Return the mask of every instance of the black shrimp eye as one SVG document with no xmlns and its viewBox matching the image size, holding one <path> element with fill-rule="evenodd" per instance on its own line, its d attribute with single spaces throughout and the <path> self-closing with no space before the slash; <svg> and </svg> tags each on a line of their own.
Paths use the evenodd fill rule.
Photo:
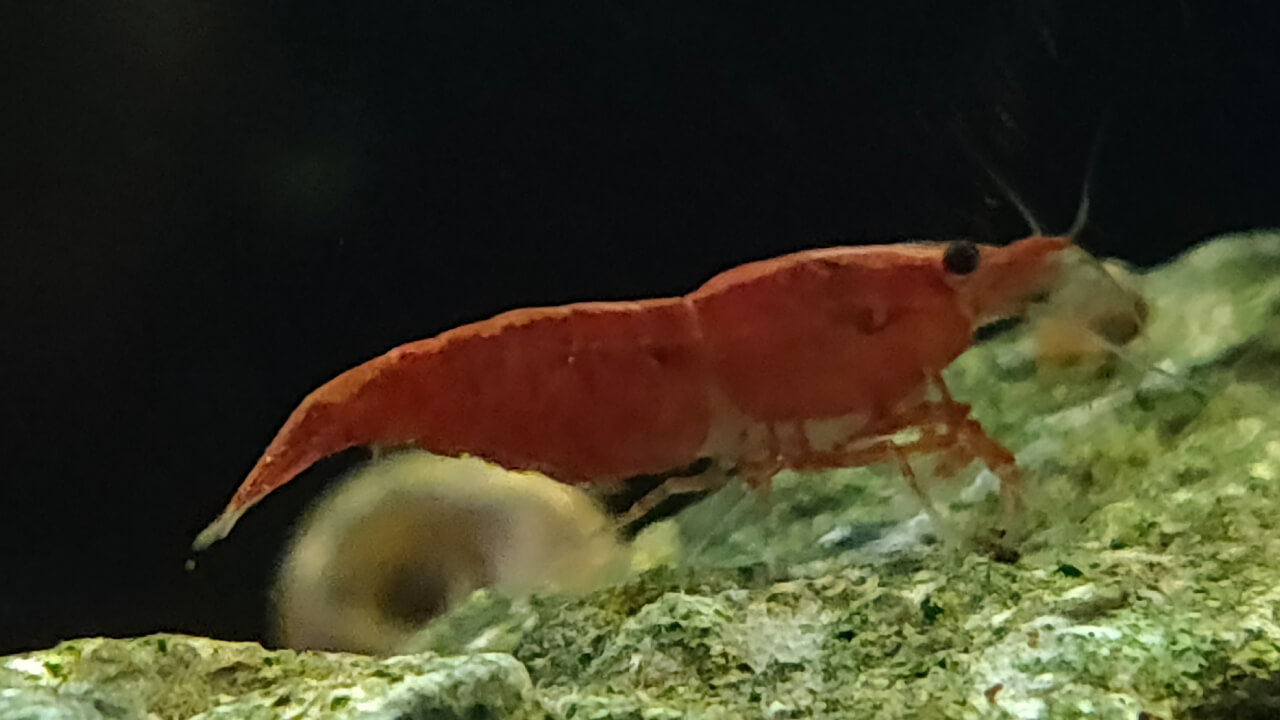
<svg viewBox="0 0 1280 720">
<path fill-rule="evenodd" d="M 973 242 L 965 240 L 952 241 L 944 251 L 943 260 L 943 267 L 949 273 L 957 275 L 968 275 L 977 269 L 979 262 L 979 250 Z"/>
</svg>

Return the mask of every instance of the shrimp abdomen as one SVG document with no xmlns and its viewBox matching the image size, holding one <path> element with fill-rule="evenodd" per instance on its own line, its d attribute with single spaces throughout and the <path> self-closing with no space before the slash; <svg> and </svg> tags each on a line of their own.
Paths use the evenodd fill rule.
<svg viewBox="0 0 1280 720">
<path fill-rule="evenodd" d="M 578 483 L 660 472 L 692 463 L 705 439 L 710 419 L 707 366 L 690 307 L 680 299 L 619 303 L 594 303 L 516 311 L 438 337 L 421 357 L 414 358 L 411 345 L 402 352 L 404 398 L 393 402 L 405 425 L 390 434 L 411 436 L 421 447 L 440 454 L 472 453 L 509 468 L 539 470 L 563 482 Z"/>
</svg>

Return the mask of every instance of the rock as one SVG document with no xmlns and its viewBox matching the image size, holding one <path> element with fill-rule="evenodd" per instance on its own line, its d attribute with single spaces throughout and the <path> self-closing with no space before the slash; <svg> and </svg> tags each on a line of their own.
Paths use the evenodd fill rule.
<svg viewBox="0 0 1280 720">
<path fill-rule="evenodd" d="M 230 643 L 176 635 L 157 635 L 128 640 L 96 638 L 63 643 L 53 649 L 0 660 L 0 716 L 7 720 L 127 718 L 277 718 L 431 717 L 436 718 L 523 717 L 531 682 L 523 666 L 508 654 L 480 654 L 462 657 L 441 657 L 428 654 L 376 659 L 362 656 L 322 653 L 271 652 L 254 643 Z"/>
</svg>

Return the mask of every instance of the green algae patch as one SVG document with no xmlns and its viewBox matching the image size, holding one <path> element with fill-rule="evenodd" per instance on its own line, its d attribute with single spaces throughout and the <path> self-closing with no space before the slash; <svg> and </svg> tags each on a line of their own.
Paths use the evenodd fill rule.
<svg viewBox="0 0 1280 720">
<path fill-rule="evenodd" d="M 893 467 L 779 475 L 767 501 L 732 486 L 645 534 L 671 545 L 651 554 L 676 560 L 590 594 L 510 598 L 484 591 L 428 626 L 409 643 L 417 655 L 380 659 L 308 653 L 272 653 L 253 646 L 174 637 L 74 643 L 0 661 L 0 719 L 9 693 L 24 692 L 32 703 L 68 702 L 66 717 L 352 717 L 396 711 L 397 717 L 680 718 L 1198 718 L 1264 717 L 1280 693 L 1280 445 L 1280 234 L 1254 233 L 1217 239 L 1137 278 L 1152 311 L 1144 334 L 1117 355 L 1058 369 L 1036 364 L 1030 334 L 1016 330 L 973 348 L 945 372 L 950 388 L 991 434 L 1016 452 L 1023 474 L 1024 508 L 1012 519 L 1000 508 L 994 476 L 975 465 L 948 482 L 932 478 L 927 461 L 919 467 L 946 520 L 938 527 L 918 508 Z"/>
<path fill-rule="evenodd" d="M 431 717 L 436 718 L 523 717 L 530 684 L 523 667 L 508 655 L 483 654 L 464 657 L 408 656 L 377 660 L 364 656 L 324 653 L 271 652 L 254 643 L 229 643 L 175 635 L 159 635 L 130 640 L 94 638 L 64 643 L 50 650 L 0 659 L 0 718 L 156 718 L 167 720 L 186 718 L 272 718 Z"/>
</svg>

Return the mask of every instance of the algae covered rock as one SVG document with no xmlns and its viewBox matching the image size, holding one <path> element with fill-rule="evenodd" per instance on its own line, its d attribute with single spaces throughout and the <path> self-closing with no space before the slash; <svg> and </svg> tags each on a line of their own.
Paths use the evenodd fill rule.
<svg viewBox="0 0 1280 720">
<path fill-rule="evenodd" d="M 479 654 L 465 657 L 411 656 L 375 660 L 365 656 L 317 653 L 271 652 L 254 643 L 229 643 L 175 635 L 157 635 L 132 640 L 88 639 L 64 643 L 52 649 L 0 660 L 0 718 L 42 720 L 117 718 L 278 718 L 431 717 L 436 718 L 521 717 L 530 683 L 522 664 L 504 654 Z"/>
<path fill-rule="evenodd" d="M 1254 233 L 1212 240 L 1167 265 L 1136 276 L 1150 311 L 1143 336 L 1099 361 L 1054 367 L 1036 362 L 1033 333 L 1016 330 L 974 347 L 945 373 L 951 389 L 993 435 L 1016 451 L 1025 477 L 1025 504 L 1014 523 L 1005 523 L 990 474 L 971 467 L 957 482 L 932 484 L 947 524 L 938 528 L 916 506 L 893 467 L 779 475 L 768 502 L 732 486 L 638 538 L 644 556 L 678 559 L 588 594 L 544 594 L 515 598 L 483 591 L 428 626 L 409 644 L 417 654 L 378 659 L 349 655 L 265 651 L 257 646 L 160 635 L 136 640 L 86 640 L 0 660 L 0 718 L 348 717 L 727 718 L 1269 718 L 1280 682 L 1280 372 L 1280 234 Z"/>
</svg>

